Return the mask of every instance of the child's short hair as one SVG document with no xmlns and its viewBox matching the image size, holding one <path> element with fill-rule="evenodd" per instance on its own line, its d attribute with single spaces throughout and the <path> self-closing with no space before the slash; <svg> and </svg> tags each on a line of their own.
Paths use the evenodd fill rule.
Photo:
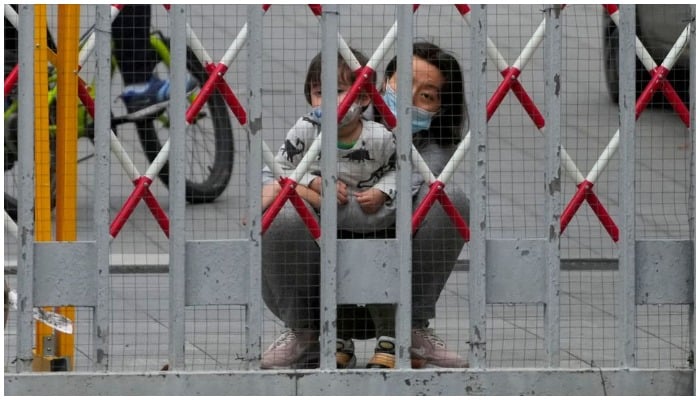
<svg viewBox="0 0 700 400">
<path fill-rule="evenodd" d="M 322 58 L 322 53 L 319 52 L 311 61 L 308 68 L 306 78 L 304 84 L 304 92 L 307 102 L 311 105 L 311 87 L 316 86 L 321 84 Z M 355 74 L 339 53 L 338 56 L 338 82 L 341 83 L 350 85 L 354 82 Z M 351 47 L 349 48 L 359 63 L 364 66 L 368 61 L 367 57 L 358 50 Z M 372 74 L 370 78 L 372 84 L 376 84 L 376 75 Z"/>
</svg>

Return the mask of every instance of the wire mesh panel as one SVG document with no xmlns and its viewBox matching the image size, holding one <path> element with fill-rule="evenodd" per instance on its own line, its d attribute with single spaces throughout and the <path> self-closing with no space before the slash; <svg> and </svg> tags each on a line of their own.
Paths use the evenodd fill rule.
<svg viewBox="0 0 700 400">
<path fill-rule="evenodd" d="M 397 367 L 399 289 L 410 286 L 411 312 L 408 353 L 413 370 L 465 366 L 474 360 L 474 348 L 484 344 L 486 369 L 587 369 L 620 367 L 621 298 L 628 276 L 618 264 L 623 247 L 613 231 L 623 226 L 621 163 L 615 141 L 621 127 L 618 73 L 619 28 L 602 5 L 566 5 L 561 11 L 560 128 L 545 119 L 549 101 L 544 21 L 549 10 L 542 5 L 488 5 L 486 14 L 485 115 L 485 223 L 478 226 L 468 222 L 477 182 L 472 182 L 474 126 L 467 111 L 474 86 L 472 60 L 478 52 L 470 7 L 430 4 L 413 7 L 411 64 L 398 64 L 397 5 L 337 5 L 338 30 L 323 31 L 325 5 L 261 5 L 262 30 L 251 32 L 248 5 L 193 5 L 188 6 L 185 153 L 184 230 L 171 233 L 169 223 L 177 205 L 171 204 L 169 166 L 171 55 L 169 10 L 159 5 L 131 5 L 112 8 L 111 132 L 96 132 L 88 98 L 94 97 L 97 75 L 95 55 L 81 56 L 80 76 L 86 86 L 78 110 L 77 241 L 94 241 L 97 233 L 109 229 L 109 328 L 106 364 L 95 355 L 101 333 L 92 307 L 75 307 L 73 371 L 94 371 L 105 364 L 107 372 L 204 371 L 256 371 L 270 368 L 318 370 L 322 363 L 324 301 L 339 302 L 333 328 L 337 333 L 336 368 Z M 694 182 L 689 170 L 694 149 L 683 110 L 660 92 L 637 115 L 635 131 L 635 240 L 693 240 Z M 636 366 L 643 369 L 694 369 L 694 305 L 676 301 L 635 305 Z M 482 229 L 492 251 L 505 242 L 532 246 L 508 263 L 508 254 L 485 258 L 487 289 L 525 286 L 523 265 L 538 271 L 546 264 L 536 245 L 551 235 L 546 206 L 554 192 L 561 194 L 561 215 L 571 211 L 559 238 L 560 274 L 536 287 L 558 284 L 555 305 L 544 294 L 512 301 L 490 292 L 481 300 L 469 287 L 476 280 L 470 231 Z M 659 65 L 691 18 L 688 6 L 637 6 L 637 36 Z M 17 40 L 6 8 L 5 211 L 9 213 L 17 191 L 17 90 L 8 93 L 7 86 L 15 60 L 8 51 Z M 109 226 L 95 226 L 95 136 L 110 136 Z M 186 254 L 235 255 L 210 267 L 186 261 L 186 293 L 173 297 L 172 251 L 173 234 L 186 240 Z M 401 233 L 396 221 L 398 195 L 411 198 L 411 282 L 403 281 L 394 240 Z M 14 224 L 5 220 L 4 268 L 10 287 L 16 290 L 20 246 Z M 413 149 L 410 190 L 398 193 L 397 141 L 410 128 Z M 548 134 L 560 129 L 561 180 L 558 188 L 547 191 Z M 19 338 L 16 309 L 12 309 L 4 332 L 5 372 L 15 372 Z M 173 303 L 184 297 L 184 369 L 173 359 Z M 689 64 L 683 51 L 667 79 L 689 108 Z M 325 260 L 323 221 L 337 224 L 337 248 L 344 260 Z M 94 6 L 80 7 L 81 49 L 88 49 L 96 18 Z M 323 169 L 320 139 L 337 142 L 335 172 Z M 473 303 L 484 301 L 485 333 L 475 342 Z M 642 62 L 637 62 L 637 100 L 650 76 Z M 324 34 L 337 41 L 339 57 L 323 57 Z M 49 6 L 47 16 L 49 37 L 57 35 L 57 7 Z M 323 214 L 323 195 L 338 199 L 336 216 Z M 55 100 L 49 100 L 48 138 L 56 131 Z M 338 121 L 329 125 L 323 101 L 337 105 Z M 327 79 L 337 79 L 338 93 L 321 90 Z M 251 314 L 259 305 L 261 327 L 251 326 Z M 411 116 L 411 128 L 396 124 L 402 112 Z M 335 265 L 340 272 L 330 280 L 322 265 Z M 57 75 L 53 60 L 47 71 L 51 88 Z M 557 340 L 558 359 L 552 363 L 550 340 Z M 323 75 L 331 60 L 337 61 L 337 73 Z M 263 160 L 258 166 L 248 158 L 259 151 Z M 262 262 L 253 270 L 248 251 Z M 505 272 L 507 276 L 494 285 L 493 274 Z M 553 339 L 549 318 L 559 322 Z M 251 70 L 251 60 L 259 60 L 260 71 Z M 261 77 L 260 93 L 250 77 Z M 655 24 L 675 25 L 662 33 Z M 261 119 L 249 114 L 260 105 Z M 249 292 L 259 279 L 262 291 Z M 410 92 L 399 84 L 413 82 Z M 262 150 L 250 144 L 262 139 Z"/>
<path fill-rule="evenodd" d="M 614 291 L 619 278 L 617 272 L 608 270 L 586 271 L 571 270 L 563 272 L 561 283 L 562 295 L 561 299 L 562 317 L 562 366 L 568 368 L 599 367 L 613 367 L 615 363 L 615 319 L 614 315 L 615 303 Z"/>
</svg>

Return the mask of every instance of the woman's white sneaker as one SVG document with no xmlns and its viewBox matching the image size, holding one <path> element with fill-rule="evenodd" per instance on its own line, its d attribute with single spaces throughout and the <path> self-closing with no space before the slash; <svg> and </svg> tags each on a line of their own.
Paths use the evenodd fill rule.
<svg viewBox="0 0 700 400">
<path fill-rule="evenodd" d="M 262 355 L 261 366 L 262 369 L 275 369 L 311 367 L 310 364 L 313 360 L 318 360 L 319 352 L 318 332 L 308 329 L 291 329 L 283 332 L 268 348 Z"/>
<path fill-rule="evenodd" d="M 412 329 L 412 343 L 410 351 L 412 359 L 415 358 L 425 360 L 427 364 L 447 368 L 465 368 L 469 366 L 468 362 L 460 357 L 456 352 L 447 349 L 445 342 L 435 334 L 432 329 Z"/>
</svg>

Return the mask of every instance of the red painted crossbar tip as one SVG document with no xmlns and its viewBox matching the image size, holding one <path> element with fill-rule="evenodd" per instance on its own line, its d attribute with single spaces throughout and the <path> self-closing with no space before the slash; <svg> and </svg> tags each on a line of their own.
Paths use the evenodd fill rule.
<svg viewBox="0 0 700 400">
<path fill-rule="evenodd" d="M 455 6 L 460 14 L 463 16 L 470 12 L 470 8 L 468 5 L 464 4 L 455 4 Z"/>
<path fill-rule="evenodd" d="M 296 186 L 296 181 L 283 177 L 278 180 L 281 186 L 281 190 L 273 201 L 264 213 L 262 219 L 262 225 L 261 232 L 264 234 L 282 208 L 289 196 L 289 193 L 294 190 Z"/>
<path fill-rule="evenodd" d="M 337 116 L 339 122 L 340 122 L 356 99 L 362 89 L 363 90 L 366 86 L 366 82 L 371 82 L 371 78 L 375 72 L 371 67 L 365 66 L 356 72 L 356 80 L 348 91 L 347 95 L 345 96 L 338 107 Z"/>
<path fill-rule="evenodd" d="M 560 233 L 562 234 L 584 201 L 587 201 L 604 228 L 616 243 L 619 239 L 619 229 L 610 215 L 605 209 L 600 201 L 593 191 L 593 183 L 585 180 L 579 184 L 576 192 L 566 207 L 560 219 Z"/>
<path fill-rule="evenodd" d="M 18 75 L 19 65 L 17 64 L 8 75 L 5 80 L 5 87 L 4 91 L 5 93 L 5 97 L 7 97 L 12 91 L 18 79 Z"/>
<path fill-rule="evenodd" d="M 433 204 L 437 201 L 440 203 L 448 217 L 452 220 L 463 239 L 468 242 L 470 238 L 470 233 L 467 225 L 458 211 L 444 191 L 445 184 L 437 180 L 431 184 L 428 192 L 416 209 L 412 217 L 412 233 L 414 236 L 420 225 L 426 216 Z"/>
<path fill-rule="evenodd" d="M 295 190 L 297 183 L 291 179 L 282 176 L 279 181 L 282 188 L 273 202 L 264 213 L 262 220 L 261 234 L 265 233 L 288 199 L 294 207 L 311 234 L 314 240 L 318 241 L 321 235 L 321 230 L 318 222 L 309 210 L 303 200 Z"/>
</svg>

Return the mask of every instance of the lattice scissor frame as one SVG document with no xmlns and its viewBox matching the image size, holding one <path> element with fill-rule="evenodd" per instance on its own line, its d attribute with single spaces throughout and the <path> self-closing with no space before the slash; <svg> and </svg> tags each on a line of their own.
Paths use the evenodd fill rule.
<svg viewBox="0 0 700 400">
<path fill-rule="evenodd" d="M 648 104 L 654 93 L 660 90 L 669 101 L 683 123 L 688 127 L 690 122 L 688 109 L 666 78 L 678 59 L 682 51 L 688 43 L 689 39 L 691 23 L 689 23 L 682 32 L 661 65 L 657 65 L 638 37 L 635 37 L 636 41 L 635 49 L 637 56 L 652 77 L 635 103 L 635 119 L 638 119 L 640 115 Z M 593 186 L 619 147 L 619 140 L 620 130 L 618 129 L 611 139 L 586 177 L 580 184 L 577 191 L 567 205 L 562 214 L 562 231 L 566 226 L 591 191 Z M 617 5 L 603 5 L 615 24 L 619 26 L 619 9 Z M 616 242 L 618 238 L 613 238 Z"/>
</svg>

